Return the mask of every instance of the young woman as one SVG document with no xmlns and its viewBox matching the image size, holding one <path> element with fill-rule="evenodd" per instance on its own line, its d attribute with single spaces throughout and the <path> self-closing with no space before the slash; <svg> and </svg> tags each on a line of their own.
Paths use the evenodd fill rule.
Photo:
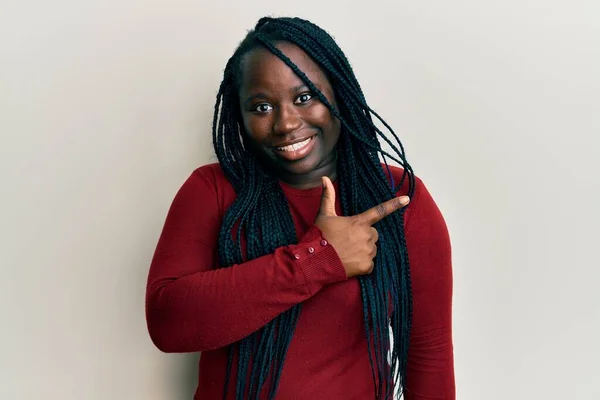
<svg viewBox="0 0 600 400">
<path fill-rule="evenodd" d="M 149 272 L 146 303 L 149 332 L 156 346 L 164 352 L 202 352 L 196 399 L 387 399 L 403 391 L 405 399 L 455 399 L 451 326 L 452 279 L 450 245 L 445 221 L 422 182 L 414 176 L 399 141 L 387 123 L 392 142 L 376 127 L 371 117 L 380 118 L 367 104 L 357 80 L 343 52 L 326 32 L 308 21 L 296 18 L 262 18 L 239 46 L 226 65 L 215 108 L 212 139 L 219 162 L 196 169 L 177 194 L 170 209 Z M 385 140 L 393 152 L 383 152 L 379 139 Z M 388 166 L 387 160 L 396 161 L 402 168 Z"/>
</svg>

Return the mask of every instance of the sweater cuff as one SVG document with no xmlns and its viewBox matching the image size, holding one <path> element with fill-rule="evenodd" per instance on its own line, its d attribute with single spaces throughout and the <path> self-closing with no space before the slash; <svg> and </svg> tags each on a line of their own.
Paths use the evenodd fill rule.
<svg viewBox="0 0 600 400">
<path fill-rule="evenodd" d="M 326 285 L 346 280 L 347 276 L 342 263 L 336 251 L 333 247 L 323 236 L 321 231 L 318 227 L 313 226 L 306 232 L 297 245 L 290 245 L 289 249 L 303 273 L 305 278 L 307 287 L 311 295 L 313 295 Z"/>
</svg>

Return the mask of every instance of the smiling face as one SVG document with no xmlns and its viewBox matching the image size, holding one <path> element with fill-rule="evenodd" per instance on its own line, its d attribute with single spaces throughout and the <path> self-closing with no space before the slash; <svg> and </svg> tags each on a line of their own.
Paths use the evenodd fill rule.
<svg viewBox="0 0 600 400">
<path fill-rule="evenodd" d="M 255 48 L 244 56 L 241 68 L 241 82 L 239 90 L 240 107 L 244 128 L 254 149 L 277 173 L 282 180 L 296 187 L 308 187 L 320 185 L 320 176 L 326 175 L 335 178 L 336 162 L 336 147 L 340 134 L 341 125 L 339 120 L 332 116 L 329 110 L 291 69 L 278 57 L 265 48 Z M 305 74 L 335 107 L 335 99 L 332 86 L 322 70 L 303 50 L 293 44 L 280 43 L 276 46 Z"/>
</svg>

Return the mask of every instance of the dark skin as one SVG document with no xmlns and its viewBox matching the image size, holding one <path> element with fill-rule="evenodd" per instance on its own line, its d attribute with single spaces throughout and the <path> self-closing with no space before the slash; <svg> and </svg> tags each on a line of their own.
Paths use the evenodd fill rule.
<svg viewBox="0 0 600 400">
<path fill-rule="evenodd" d="M 408 204 L 409 199 L 405 196 L 389 200 L 358 215 L 349 217 L 337 216 L 335 209 L 335 191 L 331 180 L 336 178 L 337 161 L 336 148 L 341 133 L 341 124 L 308 88 L 300 78 L 278 57 L 265 48 L 257 48 L 244 55 L 241 74 L 242 78 L 239 92 L 241 113 L 245 131 L 256 153 L 277 172 L 280 179 L 294 187 L 302 189 L 323 186 L 323 194 L 320 208 L 315 224 L 338 253 L 348 277 L 368 274 L 372 272 L 377 251 L 376 243 L 379 235 L 373 225 L 390 214 Z M 287 43 L 279 43 L 276 47 L 295 63 L 320 90 L 335 108 L 336 102 L 333 88 L 322 69 L 300 47 Z M 290 145 L 303 146 L 298 150 Z"/>
<path fill-rule="evenodd" d="M 256 152 L 272 167 L 276 170 L 281 180 L 294 187 L 304 189 L 321 185 L 321 176 L 328 176 L 335 181 L 337 164 L 336 146 L 340 136 L 341 123 L 317 97 L 313 94 L 299 77 L 279 58 L 264 48 L 256 48 L 245 55 L 242 64 L 242 80 L 239 91 L 240 105 L 244 127 Z M 332 105 L 336 105 L 334 91 L 324 72 L 303 50 L 293 44 L 281 43 L 276 46 L 295 63 L 321 91 Z M 291 144 L 307 138 L 312 138 L 311 150 L 305 155 L 293 160 L 285 159 L 285 154 L 277 149 L 286 144 Z"/>
</svg>

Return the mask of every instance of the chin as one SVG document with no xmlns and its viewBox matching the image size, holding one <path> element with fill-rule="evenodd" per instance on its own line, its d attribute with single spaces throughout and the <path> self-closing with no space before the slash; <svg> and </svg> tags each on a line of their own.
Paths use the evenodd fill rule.
<svg viewBox="0 0 600 400">
<path fill-rule="evenodd" d="M 309 156 L 303 159 L 292 162 L 278 162 L 278 167 L 290 174 L 299 175 L 304 175 L 309 174 L 317 169 L 322 161 Z"/>
</svg>

